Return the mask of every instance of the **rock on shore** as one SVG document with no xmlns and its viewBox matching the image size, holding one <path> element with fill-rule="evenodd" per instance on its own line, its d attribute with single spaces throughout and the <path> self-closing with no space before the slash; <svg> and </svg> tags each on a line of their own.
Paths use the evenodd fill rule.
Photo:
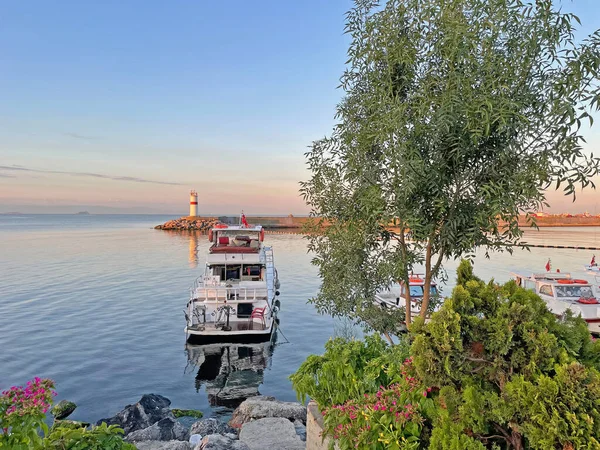
<svg viewBox="0 0 600 450">
<path fill-rule="evenodd" d="M 98 421 L 98 425 L 102 422 L 119 425 L 125 432 L 125 440 L 132 443 L 140 450 L 257 450 L 261 449 L 294 450 L 304 450 L 306 446 L 305 438 L 306 408 L 299 403 L 281 402 L 272 397 L 260 396 L 246 399 L 234 412 L 229 425 L 214 418 L 199 419 L 190 426 L 185 426 L 176 419 L 170 407 L 170 400 L 162 396 L 154 394 L 145 394 L 137 403 L 127 406 L 113 417 Z"/>
<path fill-rule="evenodd" d="M 205 232 L 210 230 L 214 225 L 218 223 L 218 218 L 202 218 L 202 219 L 194 217 L 181 217 L 181 218 L 168 221 L 161 225 L 157 225 L 154 229 L 167 230 L 182 230 L 201 231 Z"/>
<path fill-rule="evenodd" d="M 275 417 L 280 418 L 284 418 L 291 422 L 298 420 L 305 424 L 307 411 L 305 406 L 295 402 L 284 402 L 276 400 L 274 397 L 260 396 L 256 396 L 247 399 L 235 410 L 228 424 L 234 428 L 241 428 L 245 423 L 258 419 Z"/>
</svg>

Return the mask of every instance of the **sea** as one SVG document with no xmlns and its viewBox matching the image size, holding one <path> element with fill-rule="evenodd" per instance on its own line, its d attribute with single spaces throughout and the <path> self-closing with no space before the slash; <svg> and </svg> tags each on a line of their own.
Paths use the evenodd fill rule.
<svg viewBox="0 0 600 450">
<path fill-rule="evenodd" d="M 297 400 L 288 378 L 310 354 L 321 353 L 327 340 L 336 335 L 360 335 L 361 331 L 350 324 L 318 313 L 308 300 L 318 292 L 320 281 L 303 237 L 296 234 L 267 234 L 266 242 L 273 246 L 281 287 L 280 327 L 274 343 L 261 346 L 223 346 L 197 347 L 185 345 L 184 310 L 192 283 L 202 273 L 209 240 L 199 233 L 161 231 L 152 228 L 174 217 L 155 215 L 0 215 L 0 390 L 24 383 L 36 376 L 51 378 L 56 382 L 57 400 L 68 399 L 79 405 L 71 419 L 91 422 L 114 415 L 126 405 L 134 403 L 145 393 L 162 394 L 172 401 L 171 407 L 197 409 L 209 416 L 226 416 L 247 396 L 261 394 L 287 401 Z M 596 282 L 595 277 L 585 274 L 583 266 L 590 261 L 594 251 L 544 248 L 533 248 L 528 251 L 517 249 L 511 254 L 478 252 L 474 260 L 475 273 L 482 278 L 506 282 L 513 271 L 543 271 L 549 258 L 553 268 Z M 531 244 L 600 247 L 600 227 L 548 228 L 526 231 L 525 240 Z M 457 261 L 449 260 L 444 265 L 448 281 L 441 286 L 443 294 L 449 295 L 454 284 Z"/>
</svg>

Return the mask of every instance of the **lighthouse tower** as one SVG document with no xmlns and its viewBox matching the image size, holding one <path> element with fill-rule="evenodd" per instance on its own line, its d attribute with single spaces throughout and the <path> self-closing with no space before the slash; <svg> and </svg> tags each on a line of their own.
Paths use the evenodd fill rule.
<svg viewBox="0 0 600 450">
<path fill-rule="evenodd" d="M 198 215 L 198 195 L 196 191 L 191 189 L 190 194 L 190 216 L 194 217 Z"/>
</svg>

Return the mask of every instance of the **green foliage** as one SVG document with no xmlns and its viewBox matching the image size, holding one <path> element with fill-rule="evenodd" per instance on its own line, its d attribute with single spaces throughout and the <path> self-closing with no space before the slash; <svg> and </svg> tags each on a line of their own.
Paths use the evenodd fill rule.
<svg viewBox="0 0 600 450">
<path fill-rule="evenodd" d="M 547 309 L 544 302 L 532 292 L 518 287 L 513 281 L 503 286 L 472 280 L 456 287 L 453 294 L 427 324 L 414 324 L 411 352 L 418 377 L 423 383 L 439 387 L 439 414 L 434 421 L 430 449 L 446 450 L 463 447 L 490 448 L 493 443 L 500 448 L 554 449 L 571 448 L 600 448 L 600 380 L 598 370 L 599 347 L 591 339 L 584 321 L 571 315 L 560 321 Z M 457 436 L 459 430 L 467 436 Z"/>
<path fill-rule="evenodd" d="M 292 377 L 294 387 L 300 396 L 311 395 L 324 412 L 325 432 L 335 438 L 339 448 L 462 450 L 600 450 L 600 342 L 592 340 L 584 320 L 569 313 L 558 320 L 538 296 L 510 282 L 502 286 L 491 282 L 485 283 L 474 276 L 469 263 L 464 261 L 461 265 L 462 282 L 427 323 L 422 319 L 415 321 L 406 339 L 398 346 L 387 346 L 379 337 L 368 337 L 365 342 L 338 339 L 328 342 L 324 356 L 311 356 Z"/>
<path fill-rule="evenodd" d="M 323 411 L 325 431 L 335 439 L 337 447 L 341 450 L 361 448 L 401 450 L 413 450 L 426 447 L 429 433 L 428 425 L 435 412 L 435 403 L 430 397 L 431 388 L 424 388 L 414 376 L 411 360 L 406 358 L 399 371 L 394 372 L 397 380 L 388 387 L 382 387 L 374 394 L 366 394 L 354 400 L 350 400 L 341 405 L 335 405 Z"/>
<path fill-rule="evenodd" d="M 383 341 L 380 336 L 366 336 L 364 341 L 339 338 L 331 339 L 325 344 L 325 353 L 321 355 L 310 355 L 290 378 L 292 385 L 300 400 L 304 402 L 308 396 L 322 406 L 339 405 L 350 399 L 356 399 L 367 393 L 374 393 L 382 385 L 386 386 L 391 383 L 401 364 L 408 355 L 408 345 L 402 341 L 399 345 L 390 346 Z"/>
<path fill-rule="evenodd" d="M 92 429 L 78 428 L 74 429 L 69 427 L 66 428 L 62 427 L 54 428 L 44 440 L 42 449 L 50 450 L 135 450 L 136 447 L 132 444 L 123 441 L 122 437 L 123 433 L 122 429 L 115 425 L 107 426 L 104 422 L 101 425 L 90 428 Z"/>
<path fill-rule="evenodd" d="M 13 450 L 136 450 L 134 445 L 124 442 L 122 438 L 123 430 L 115 425 L 108 426 L 104 424 L 88 429 L 85 423 L 66 420 L 56 420 L 50 431 L 45 422 L 46 414 L 52 405 L 52 397 L 57 394 L 53 391 L 54 383 L 50 380 L 37 378 L 27 383 L 26 387 L 14 386 L 3 392 L 0 398 L 0 449 Z M 67 410 L 74 409 L 75 405 L 62 402 L 66 409 L 55 410 L 56 415 L 61 415 Z"/>
<path fill-rule="evenodd" d="M 52 404 L 52 397 L 57 394 L 53 391 L 54 381 L 47 379 L 43 379 L 36 377 L 33 381 L 28 381 L 25 387 L 19 386 L 13 386 L 9 389 L 2 392 L 0 399 L 0 448 L 15 450 L 25 450 L 41 448 L 42 439 L 40 435 L 40 430 L 47 433 L 48 427 L 44 421 L 45 414 Z"/>
<path fill-rule="evenodd" d="M 311 207 L 311 215 L 331 225 L 322 232 L 310 232 L 310 247 L 323 282 L 319 294 L 312 300 L 320 312 L 361 320 L 378 331 L 395 331 L 396 320 L 375 320 L 386 313 L 371 307 L 377 290 L 399 280 L 406 280 L 413 266 L 424 262 L 427 279 L 438 277 L 444 258 L 471 254 L 479 246 L 502 251 L 520 243 L 519 213 L 530 213 L 545 205 L 545 189 L 552 184 L 574 198 L 577 187 L 594 186 L 590 178 L 598 173 L 600 161 L 582 151 L 581 125 L 600 105 L 599 75 L 600 63 L 600 35 L 598 31 L 579 42 L 574 41 L 576 16 L 561 12 L 552 0 L 529 2 L 513 0 L 390 0 L 382 4 L 374 0 L 355 0 L 355 6 L 347 15 L 346 31 L 351 38 L 346 69 L 340 83 L 346 94 L 337 111 L 338 123 L 330 137 L 314 142 L 306 158 L 313 177 L 301 185 L 301 193 Z M 318 220 L 311 231 L 319 231 Z"/>
<path fill-rule="evenodd" d="M 179 409 L 175 408 L 171 410 L 175 417 L 177 418 L 184 417 L 189 417 L 200 418 L 204 417 L 202 412 L 197 410 Z"/>
<path fill-rule="evenodd" d="M 473 268 L 469 261 L 462 259 L 457 270 L 457 285 L 465 286 L 468 281 L 481 281 L 473 274 Z"/>
</svg>

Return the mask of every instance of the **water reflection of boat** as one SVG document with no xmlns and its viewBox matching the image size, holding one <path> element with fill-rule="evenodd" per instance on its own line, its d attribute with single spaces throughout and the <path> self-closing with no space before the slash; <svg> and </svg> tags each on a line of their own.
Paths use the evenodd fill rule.
<svg viewBox="0 0 600 450">
<path fill-rule="evenodd" d="M 198 368 L 195 378 L 195 387 L 199 392 L 204 384 L 210 405 L 231 408 L 235 408 L 246 398 L 259 395 L 259 386 L 263 383 L 264 371 L 269 365 L 274 345 L 271 341 L 258 344 L 214 344 L 197 346 L 186 344 L 188 363 Z"/>
</svg>

